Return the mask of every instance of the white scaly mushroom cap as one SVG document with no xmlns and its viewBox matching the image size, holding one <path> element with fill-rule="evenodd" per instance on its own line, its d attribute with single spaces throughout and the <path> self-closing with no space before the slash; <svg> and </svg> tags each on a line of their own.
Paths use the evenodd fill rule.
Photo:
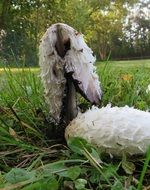
<svg viewBox="0 0 150 190">
<path fill-rule="evenodd" d="M 56 40 L 57 40 L 56 31 L 56 25 L 54 25 L 48 29 L 42 38 L 41 41 L 39 49 L 39 63 L 41 70 L 41 76 L 44 86 L 45 90 L 45 94 L 46 100 L 49 106 L 51 115 L 57 120 L 55 121 L 59 121 L 59 119 L 62 103 L 62 99 L 64 92 L 66 80 L 64 76 L 64 64 L 63 60 L 59 57 L 55 48 Z M 54 73 L 54 71 L 57 72 L 57 78 Z"/>
<path fill-rule="evenodd" d="M 121 155 L 122 153 L 126 153 L 131 155 L 136 154 L 141 154 L 145 153 L 150 145 L 150 113 L 131 108 L 127 106 L 123 107 L 112 107 L 109 105 L 100 109 L 94 107 L 83 114 L 79 114 L 66 128 L 65 134 L 66 140 L 69 137 L 77 137 L 75 136 L 81 137 L 85 139 L 89 142 L 98 147 L 102 151 L 115 155 Z"/>
<path fill-rule="evenodd" d="M 49 28 L 41 39 L 41 43 L 39 49 L 39 64 L 41 68 L 41 77 L 44 85 L 45 91 L 46 100 L 49 106 L 51 115 L 58 121 L 60 120 L 60 114 L 62 106 L 62 98 L 64 95 L 66 80 L 64 76 L 64 72 L 68 73 L 70 72 L 74 73 L 72 74 L 73 79 L 79 81 L 78 85 L 80 89 L 85 95 L 90 102 L 94 103 L 98 103 L 102 93 L 100 87 L 100 83 L 98 79 L 98 76 L 95 71 L 95 67 L 93 65 L 95 61 L 95 57 L 92 55 L 92 51 L 87 45 L 84 41 L 83 35 L 79 33 L 71 27 L 65 24 L 59 23 L 53 25 Z M 55 47 L 57 40 L 57 28 L 58 24 L 61 28 L 61 30 L 64 41 L 68 39 L 70 40 L 70 48 L 67 52 L 63 59 L 58 54 Z"/>
</svg>

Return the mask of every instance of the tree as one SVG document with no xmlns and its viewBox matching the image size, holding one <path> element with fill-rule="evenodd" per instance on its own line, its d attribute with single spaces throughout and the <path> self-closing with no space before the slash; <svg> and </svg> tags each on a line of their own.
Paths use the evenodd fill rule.
<svg viewBox="0 0 150 190">
<path fill-rule="evenodd" d="M 0 29 L 3 29 L 6 25 L 7 22 L 9 18 L 8 17 L 8 13 L 10 8 L 11 2 L 11 0 L 2 0 L 0 3 Z"/>
<path fill-rule="evenodd" d="M 40 39 L 49 26 L 57 22 L 62 22 L 70 25 L 84 34 L 87 42 L 101 60 L 105 60 L 111 54 L 111 58 L 119 57 L 134 56 L 135 54 L 148 55 L 149 53 L 148 49 L 150 45 L 149 38 L 150 40 L 149 27 L 149 20 L 141 16 L 137 15 L 136 19 L 128 19 L 129 23 L 125 26 L 125 22 L 129 11 L 134 4 L 137 6 L 136 2 L 141 0 L 100 0 L 102 1 L 94 0 L 35 0 L 0 0 L 0 57 L 5 58 L 10 63 L 14 62 L 21 63 L 25 65 L 38 65 L 38 48 Z M 136 31 L 133 30 L 132 23 L 136 23 Z M 147 5 L 139 3 L 144 7 Z M 140 13 L 141 15 L 145 13 Z"/>
<path fill-rule="evenodd" d="M 11 0 L 7 1 L 3 0 L 0 5 L 1 9 L 1 27 L 0 29 L 5 31 L 6 35 L 3 40 L 3 45 L 0 54 L 0 56 L 6 59 L 10 63 L 15 61 L 19 64 L 21 63 L 25 65 L 38 65 L 38 48 L 41 35 L 43 34 L 48 26 L 57 21 L 58 17 L 61 18 L 61 15 L 59 14 L 59 10 L 63 11 L 63 6 L 65 6 L 65 0 L 50 0 L 52 1 L 44 0 L 36 0 L 38 1 L 30 0 Z M 6 23 L 6 18 L 8 19 Z M 6 16 L 7 13 L 7 17 Z"/>
<path fill-rule="evenodd" d="M 122 32 L 123 24 L 124 20 L 127 14 L 127 4 L 130 2 L 126 1 L 119 0 L 117 1 L 102 1 L 102 5 L 100 2 L 96 1 L 91 2 L 91 6 L 92 6 L 90 18 L 91 18 L 91 22 L 87 36 L 88 40 L 92 42 L 90 43 L 93 44 L 94 48 L 101 60 L 105 60 L 110 53 L 114 51 L 116 47 L 116 43 L 121 43 L 120 39 L 124 38 L 123 37 L 123 30 Z M 131 4 L 134 1 L 130 1 Z"/>
<path fill-rule="evenodd" d="M 124 37 L 125 35 L 126 42 L 128 42 L 134 51 L 134 56 L 141 56 L 141 57 L 150 55 L 149 54 L 150 44 L 150 19 L 149 8 L 148 10 L 149 3 L 145 1 L 139 1 L 130 12 L 124 32 Z"/>
</svg>

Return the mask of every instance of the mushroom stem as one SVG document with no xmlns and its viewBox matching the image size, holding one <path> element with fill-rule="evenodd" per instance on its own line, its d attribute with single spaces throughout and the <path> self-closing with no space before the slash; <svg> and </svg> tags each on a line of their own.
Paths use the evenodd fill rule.
<svg viewBox="0 0 150 190">
<path fill-rule="evenodd" d="M 63 106 L 64 104 L 63 108 L 62 113 L 63 122 L 67 125 L 77 116 L 78 112 L 77 102 L 76 95 L 76 91 L 73 81 L 72 77 L 72 73 L 67 73 L 65 77 L 66 77 L 67 84 L 66 85 L 66 96 L 63 101 Z"/>
</svg>

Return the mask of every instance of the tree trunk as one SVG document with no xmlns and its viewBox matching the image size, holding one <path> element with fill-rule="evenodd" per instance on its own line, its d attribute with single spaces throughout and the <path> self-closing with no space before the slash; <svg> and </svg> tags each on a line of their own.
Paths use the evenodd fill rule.
<svg viewBox="0 0 150 190">
<path fill-rule="evenodd" d="M 8 12 L 10 8 L 11 2 L 11 0 L 1 0 L 2 2 L 0 4 L 1 4 L 0 15 L 0 30 L 2 29 L 6 29 L 5 28 L 7 22 L 8 16 Z"/>
<path fill-rule="evenodd" d="M 102 61 L 106 60 L 107 56 L 107 51 L 108 47 L 107 49 L 107 44 L 103 45 L 105 44 L 102 45 L 102 43 L 99 48 L 99 52 L 100 58 Z"/>
</svg>

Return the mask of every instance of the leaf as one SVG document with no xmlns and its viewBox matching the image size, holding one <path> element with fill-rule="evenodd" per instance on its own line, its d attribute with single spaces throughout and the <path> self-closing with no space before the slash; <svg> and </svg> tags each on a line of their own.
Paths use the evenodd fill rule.
<svg viewBox="0 0 150 190">
<path fill-rule="evenodd" d="M 65 167 L 64 163 L 54 163 L 45 167 L 44 165 L 44 169 L 43 167 L 41 172 L 44 177 L 47 177 L 51 175 L 49 174 L 60 173 L 62 171 L 66 170 L 66 165 Z"/>
<path fill-rule="evenodd" d="M 85 190 L 85 185 L 87 184 L 87 180 L 83 179 L 77 179 L 75 182 L 75 188 L 78 190 Z"/>
<path fill-rule="evenodd" d="M 33 183 L 23 188 L 22 190 L 58 190 L 59 186 L 58 182 L 57 181 L 54 176 L 50 176 L 52 177 L 44 179 L 38 181 L 38 182 Z"/>
<path fill-rule="evenodd" d="M 34 171 L 30 172 L 27 172 L 26 170 L 19 168 L 13 168 L 10 172 L 6 174 L 5 179 L 6 181 L 12 184 L 28 180 L 31 179 L 29 180 L 35 179 L 35 173 Z"/>
<path fill-rule="evenodd" d="M 73 166 L 75 167 L 71 167 L 67 169 L 67 171 L 62 172 L 58 173 L 59 176 L 66 177 L 71 178 L 69 179 L 74 180 L 78 178 L 81 172 L 81 168 L 78 166 Z"/>
<path fill-rule="evenodd" d="M 111 190 L 124 190 L 124 188 L 120 181 L 116 180 L 112 187 L 111 186 Z"/>
<path fill-rule="evenodd" d="M 89 179 L 91 183 L 99 183 L 99 182 L 101 175 L 95 168 L 92 168 L 90 172 L 90 178 Z"/>
<path fill-rule="evenodd" d="M 126 155 L 123 155 L 123 158 L 121 163 L 122 165 L 122 167 L 127 174 L 133 174 L 134 170 L 135 172 L 135 167 L 134 163 L 130 162 L 126 160 Z"/>
<path fill-rule="evenodd" d="M 103 163 L 102 160 L 101 160 L 99 155 L 97 151 L 93 148 L 90 150 L 92 150 L 91 154 L 95 159 L 98 163 Z"/>
<path fill-rule="evenodd" d="M 72 151 L 81 155 L 83 155 L 83 144 L 84 144 L 87 142 L 82 139 L 78 137 L 72 137 L 74 138 L 69 138 L 67 142 L 67 143 L 69 147 Z"/>
<path fill-rule="evenodd" d="M 47 181 L 44 182 L 44 188 L 42 188 L 40 189 L 47 190 L 58 190 L 59 186 L 58 181 L 53 177 L 51 178 Z"/>
<path fill-rule="evenodd" d="M 87 151 L 94 154 L 98 159 L 98 160 L 100 159 L 97 153 L 96 154 L 96 150 L 94 150 L 95 148 L 89 143 L 84 139 L 79 137 L 72 137 L 68 139 L 67 143 L 70 149 L 74 152 L 81 155 L 84 155 L 84 149 L 87 149 Z"/>
<path fill-rule="evenodd" d="M 90 161 L 91 165 L 92 165 L 102 174 L 101 170 L 102 166 L 98 163 L 100 163 L 100 159 L 98 154 L 95 150 L 94 152 L 94 147 L 85 140 L 81 138 L 77 137 L 73 137 L 75 138 L 70 138 L 68 142 L 68 146 L 75 152 L 83 155 Z M 95 157 L 96 155 L 96 160 L 92 155 L 92 153 Z M 108 181 L 107 181 L 108 183 L 110 182 Z M 98 157 L 98 161 L 97 159 Z"/>
<path fill-rule="evenodd" d="M 122 167 L 127 174 L 133 174 L 134 170 L 135 172 L 135 167 L 134 163 L 127 161 L 126 162 L 122 162 Z"/>
<path fill-rule="evenodd" d="M 119 167 L 120 166 L 116 165 L 109 164 L 105 167 L 103 167 L 103 172 L 106 178 L 108 179 L 115 176 L 116 174 L 117 176 L 117 171 Z"/>
</svg>

